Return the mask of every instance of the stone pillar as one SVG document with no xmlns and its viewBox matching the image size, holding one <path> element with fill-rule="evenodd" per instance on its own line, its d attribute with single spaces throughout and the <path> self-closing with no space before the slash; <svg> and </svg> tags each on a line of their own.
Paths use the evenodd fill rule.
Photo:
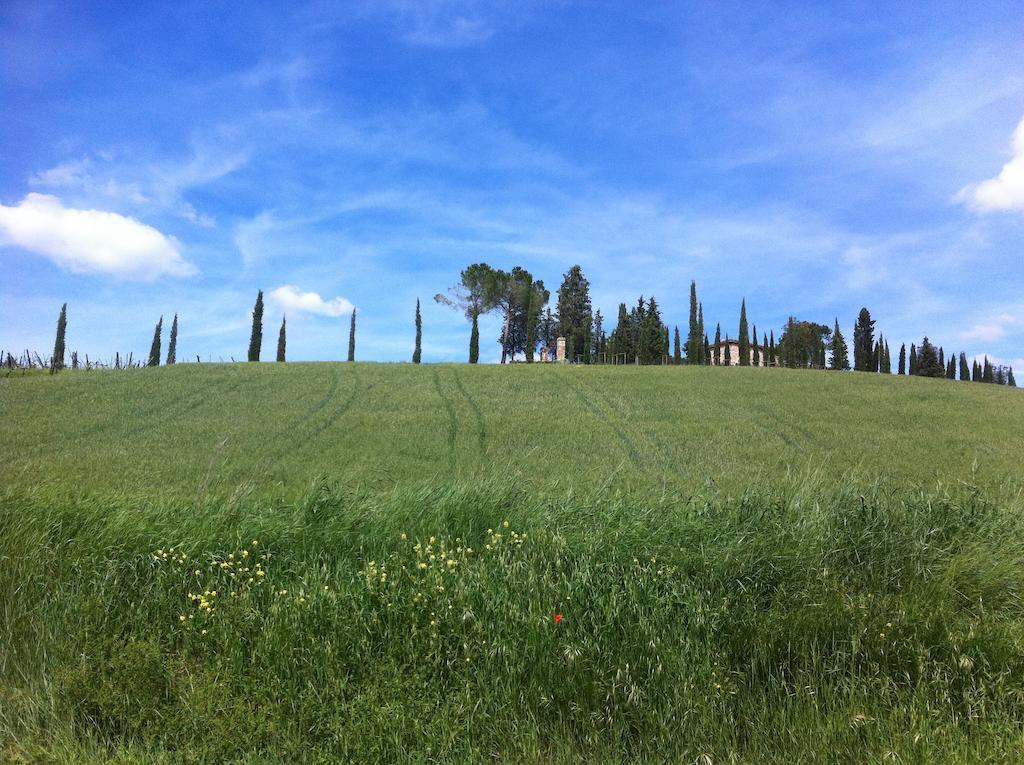
<svg viewBox="0 0 1024 765">
<path fill-rule="evenodd" d="M 566 360 L 566 337 L 558 337 L 556 343 L 556 361 L 564 363 Z"/>
<path fill-rule="evenodd" d="M 548 362 L 549 358 L 549 353 L 547 347 L 542 347 L 540 350 L 540 362 Z"/>
</svg>

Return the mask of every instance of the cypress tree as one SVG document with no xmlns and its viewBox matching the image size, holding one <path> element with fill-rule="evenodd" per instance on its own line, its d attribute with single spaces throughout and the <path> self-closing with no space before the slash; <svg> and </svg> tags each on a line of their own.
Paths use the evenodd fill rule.
<svg viewBox="0 0 1024 765">
<path fill-rule="evenodd" d="M 769 360 L 771 366 L 778 366 L 778 361 L 774 337 L 774 330 L 771 330 L 769 344 Z"/>
<path fill-rule="evenodd" d="M 282 319 L 282 323 L 279 332 L 276 360 L 278 362 L 286 362 L 286 318 L 283 314 Z"/>
<path fill-rule="evenodd" d="M 604 350 L 604 342 L 605 332 L 603 326 L 603 315 L 599 309 L 594 313 L 593 322 L 593 326 L 591 334 L 591 358 L 593 363 L 601 363 L 601 355 Z M 667 326 L 665 329 L 665 339 L 666 355 L 668 355 L 668 343 Z M 532 350 L 528 348 L 528 361 L 532 361 Z"/>
<path fill-rule="evenodd" d="M 753 326 L 752 339 L 752 365 L 756 367 L 760 365 L 760 351 L 758 343 L 756 324 Z"/>
<path fill-rule="evenodd" d="M 148 359 L 147 366 L 154 367 L 159 366 L 160 362 L 161 339 L 162 325 L 162 315 L 155 328 L 154 334 Z"/>
<path fill-rule="evenodd" d="M 421 363 L 422 320 L 421 315 L 420 302 L 417 297 L 415 316 L 415 345 L 412 361 L 415 365 Z"/>
<path fill-rule="evenodd" d="M 478 316 L 474 313 L 471 322 L 471 333 L 469 351 L 469 364 L 477 364 L 479 360 L 479 337 Z"/>
<path fill-rule="evenodd" d="M 908 372 L 909 375 L 916 375 L 917 359 L 917 352 L 915 344 L 911 344 L 909 359 Z"/>
<path fill-rule="evenodd" d="M 262 339 L 263 295 L 262 290 L 259 290 L 255 305 L 252 314 L 252 326 L 250 343 L 248 353 L 248 361 L 253 362 L 258 362 L 260 358 Z"/>
<path fill-rule="evenodd" d="M 708 339 L 705 327 L 702 303 L 698 303 L 698 337 L 703 338 L 703 344 L 701 364 L 710 364 L 710 355 L 708 351 Z"/>
<path fill-rule="evenodd" d="M 703 333 L 699 331 L 698 316 L 698 304 L 695 281 L 691 281 L 689 312 L 689 329 L 686 347 L 686 359 L 688 364 L 701 364 L 704 352 L 703 345 Z"/>
<path fill-rule="evenodd" d="M 975 359 L 972 364 L 972 375 L 971 380 L 978 383 L 982 382 L 982 368 L 980 363 Z"/>
<path fill-rule="evenodd" d="M 355 349 L 356 327 L 356 309 L 353 308 L 350 321 L 350 325 L 347 360 L 350 362 L 355 362 Z"/>
<path fill-rule="evenodd" d="M 771 360 L 769 356 L 768 349 L 768 338 L 767 334 L 762 333 L 763 341 L 762 346 L 763 362 L 765 367 L 771 366 Z"/>
<path fill-rule="evenodd" d="M 905 375 L 906 371 L 906 363 L 907 359 L 906 348 L 905 343 L 901 345 L 898 362 L 898 375 Z"/>
<path fill-rule="evenodd" d="M 729 346 L 729 339 L 727 333 L 721 346 L 720 360 L 720 364 L 724 366 L 731 366 L 731 350 Z"/>
<path fill-rule="evenodd" d="M 884 372 L 891 375 L 892 371 L 891 355 L 887 340 L 885 343 L 885 353 L 884 351 L 885 365 Z"/>
<path fill-rule="evenodd" d="M 877 371 L 877 365 L 872 369 L 874 342 L 874 320 L 872 320 L 868 310 L 865 306 L 859 312 L 854 331 L 854 370 L 859 371 Z"/>
<path fill-rule="evenodd" d="M 994 383 L 993 369 L 992 365 L 986 355 L 984 362 L 982 378 L 982 382 L 987 383 Z"/>
<path fill-rule="evenodd" d="M 951 355 L 948 360 L 946 368 L 946 378 L 952 380 L 956 379 L 956 357 Z"/>
<path fill-rule="evenodd" d="M 722 349 L 721 338 L 720 323 L 716 324 L 715 343 L 713 347 L 713 364 L 718 365 L 722 365 Z"/>
<path fill-rule="evenodd" d="M 681 339 L 678 325 L 675 325 L 674 330 L 674 340 L 673 359 L 673 363 L 677 365 L 682 363 L 681 343 Z"/>
<path fill-rule="evenodd" d="M 1007 383 L 1008 387 L 1017 388 L 1014 376 L 1012 367 L 1010 367 L 1007 374 Z"/>
<path fill-rule="evenodd" d="M 176 363 L 176 351 L 178 328 L 178 318 L 175 312 L 170 332 L 168 350 L 166 362 L 167 365 L 172 365 Z"/>
<path fill-rule="evenodd" d="M 60 312 L 57 324 L 54 350 L 51 362 L 50 373 L 53 374 L 64 368 L 65 347 L 67 318 L 67 304 L 64 303 Z"/>
<path fill-rule="evenodd" d="M 959 377 L 960 381 L 970 381 L 971 377 L 970 373 L 970 369 L 965 352 L 961 352 L 959 358 Z"/>
<path fill-rule="evenodd" d="M 741 308 L 739 328 L 739 355 L 738 366 L 750 366 L 750 352 L 749 333 L 745 305 L 745 298 L 743 298 L 741 304 Z"/>
</svg>

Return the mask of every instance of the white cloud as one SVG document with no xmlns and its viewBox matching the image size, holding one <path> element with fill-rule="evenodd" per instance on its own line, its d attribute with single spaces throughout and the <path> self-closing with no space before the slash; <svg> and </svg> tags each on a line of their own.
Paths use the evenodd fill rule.
<svg viewBox="0 0 1024 765">
<path fill-rule="evenodd" d="M 80 199 L 107 199 L 128 205 L 172 212 L 199 226 L 209 228 L 216 224 L 212 217 L 197 210 L 183 196 L 187 190 L 208 185 L 236 171 L 248 161 L 248 155 L 241 150 L 195 144 L 191 156 L 183 160 L 143 161 L 136 157 L 126 158 L 103 152 L 96 152 L 78 159 L 70 160 L 34 174 L 27 180 L 32 187 L 50 190 L 59 189 L 77 193 Z"/>
<path fill-rule="evenodd" d="M 0 206 L 0 244 L 20 247 L 50 259 L 58 265 L 74 273 L 105 273 L 132 280 L 151 281 L 162 275 L 187 276 L 196 273 L 197 269 L 182 257 L 177 241 L 152 227 L 120 214 L 101 210 L 66 208 L 56 196 L 30 192 L 17 206 Z"/>
<path fill-rule="evenodd" d="M 972 327 L 959 333 L 961 339 L 985 342 L 995 342 L 1005 338 L 1010 328 L 1021 324 L 1021 320 L 1015 315 L 1008 313 L 1002 313 L 988 320 L 977 323 Z"/>
<path fill-rule="evenodd" d="M 1024 118 L 1014 131 L 1013 144 L 1013 157 L 1003 167 L 996 177 L 964 188 L 957 195 L 957 201 L 962 201 L 978 212 L 985 212 L 1001 210 L 1018 210 L 1024 213 Z"/>
<path fill-rule="evenodd" d="M 291 285 L 285 285 L 275 289 L 269 293 L 269 299 L 284 309 L 286 313 L 307 313 L 335 317 L 350 313 L 354 307 L 350 301 L 342 297 L 337 297 L 331 300 L 324 300 L 317 292 L 303 292 Z"/>
</svg>

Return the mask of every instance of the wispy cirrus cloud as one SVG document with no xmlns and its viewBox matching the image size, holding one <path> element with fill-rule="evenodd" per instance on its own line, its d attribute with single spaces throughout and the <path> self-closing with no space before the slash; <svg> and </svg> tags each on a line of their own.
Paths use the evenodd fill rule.
<svg viewBox="0 0 1024 765">
<path fill-rule="evenodd" d="M 115 153 L 97 152 L 63 162 L 33 174 L 28 180 L 30 187 L 69 192 L 91 202 L 105 200 L 132 208 L 167 211 L 205 228 L 215 225 L 213 217 L 198 210 L 183 197 L 186 191 L 212 183 L 236 171 L 248 161 L 247 153 L 240 149 L 206 147 L 197 145 L 186 159 L 162 158 L 155 161 L 141 162 L 134 158 L 120 158 Z"/>
<path fill-rule="evenodd" d="M 161 276 L 190 276 L 198 270 L 182 257 L 178 242 L 160 231 L 133 218 L 104 210 L 67 208 L 57 197 L 31 192 L 18 205 L 8 206 L 0 205 L 0 244 L 12 245 L 46 257 L 61 267 L 74 273 L 101 273 L 132 280 L 151 281 Z"/>
</svg>

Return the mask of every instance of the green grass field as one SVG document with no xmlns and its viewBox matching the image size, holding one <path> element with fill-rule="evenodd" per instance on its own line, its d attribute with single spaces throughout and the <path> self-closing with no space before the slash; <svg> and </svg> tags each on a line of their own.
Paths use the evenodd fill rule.
<svg viewBox="0 0 1024 765">
<path fill-rule="evenodd" d="M 1014 761 L 1024 756 L 1024 511 L 1020 463 L 1024 438 L 1024 394 L 1000 387 L 901 377 L 760 369 L 330 364 L 237 364 L 0 378 L 0 760 L 32 762 L 721 762 Z"/>
</svg>

